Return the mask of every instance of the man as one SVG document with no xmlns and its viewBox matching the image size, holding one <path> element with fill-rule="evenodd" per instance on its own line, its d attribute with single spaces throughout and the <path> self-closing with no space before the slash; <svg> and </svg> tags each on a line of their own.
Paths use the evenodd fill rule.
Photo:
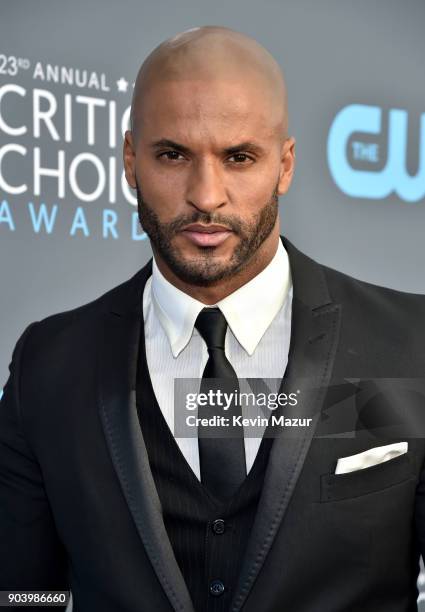
<svg viewBox="0 0 425 612">
<path fill-rule="evenodd" d="M 423 394 L 397 383 L 406 379 L 422 379 L 425 368 L 425 298 L 364 283 L 312 261 L 279 234 L 278 196 L 287 193 L 295 167 L 294 139 L 288 136 L 285 84 L 277 63 L 258 43 L 241 34 L 222 27 L 200 27 L 183 33 L 159 45 L 143 63 L 134 86 L 130 130 L 125 133 L 124 160 L 127 183 L 137 190 L 140 221 L 150 239 L 154 256 L 134 277 L 86 306 L 29 325 L 16 345 L 0 411 L 0 590 L 72 590 L 75 612 L 196 611 L 294 612 L 397 611 L 416 610 L 418 561 L 425 548 L 425 447 L 418 429 L 387 429 L 388 410 L 423 409 Z M 313 425 L 293 435 L 174 437 L 174 379 L 199 379 L 206 390 L 214 377 L 236 379 L 278 379 L 281 391 L 296 392 L 301 378 L 311 383 L 301 404 Z M 355 427 L 335 423 L 354 409 Z"/>
</svg>

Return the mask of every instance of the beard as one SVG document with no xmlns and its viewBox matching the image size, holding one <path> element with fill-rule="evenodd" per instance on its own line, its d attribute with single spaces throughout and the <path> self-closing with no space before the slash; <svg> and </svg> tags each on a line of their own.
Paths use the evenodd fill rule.
<svg viewBox="0 0 425 612">
<path fill-rule="evenodd" d="M 234 216 L 224 216 L 220 214 L 212 214 L 195 211 L 191 214 L 180 216 L 167 224 L 160 221 L 157 214 L 145 200 L 136 180 L 136 185 L 138 208 L 138 215 L 141 226 L 150 239 L 153 250 L 160 256 L 174 274 L 181 280 L 189 284 L 206 287 L 234 276 L 245 268 L 263 243 L 271 233 L 275 225 L 278 214 L 278 197 L 276 185 L 270 198 L 258 212 L 252 221 L 246 221 Z M 178 247 L 173 246 L 173 239 L 183 228 L 192 223 L 213 224 L 221 224 L 233 231 L 239 240 L 227 262 L 219 261 L 214 253 L 216 246 L 197 246 L 199 254 L 196 258 L 186 259 L 182 256 Z"/>
</svg>

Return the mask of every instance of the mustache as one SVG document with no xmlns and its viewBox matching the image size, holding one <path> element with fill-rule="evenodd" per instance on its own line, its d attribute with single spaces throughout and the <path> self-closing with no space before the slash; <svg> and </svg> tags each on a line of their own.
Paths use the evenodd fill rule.
<svg viewBox="0 0 425 612">
<path fill-rule="evenodd" d="M 216 214 L 212 215 L 208 213 L 195 212 L 191 215 L 186 215 L 178 218 L 167 224 L 168 231 L 173 234 L 178 232 L 188 225 L 193 223 L 210 224 L 215 224 L 224 225 L 237 234 L 240 234 L 242 229 L 242 223 L 238 220 L 234 218 Z"/>
</svg>

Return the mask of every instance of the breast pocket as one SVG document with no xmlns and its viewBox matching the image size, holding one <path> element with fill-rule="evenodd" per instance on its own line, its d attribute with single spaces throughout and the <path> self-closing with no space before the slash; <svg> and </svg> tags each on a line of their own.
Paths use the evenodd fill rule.
<svg viewBox="0 0 425 612">
<path fill-rule="evenodd" d="M 343 474 L 325 474 L 321 476 L 320 491 L 320 501 L 325 502 L 334 501 L 358 497 L 364 495 L 385 489 L 392 486 L 403 482 L 415 478 L 415 469 L 414 452 L 411 450 L 399 456 L 376 465 Z"/>
</svg>

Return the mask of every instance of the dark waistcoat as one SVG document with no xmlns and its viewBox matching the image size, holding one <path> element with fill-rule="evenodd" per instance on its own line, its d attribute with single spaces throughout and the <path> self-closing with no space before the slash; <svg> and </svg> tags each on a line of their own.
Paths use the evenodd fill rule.
<svg viewBox="0 0 425 612">
<path fill-rule="evenodd" d="M 225 612 L 229 610 L 231 601 L 260 496 L 272 440 L 271 438 L 263 438 L 252 468 L 236 493 L 230 500 L 217 499 L 201 484 L 184 457 L 163 416 L 154 393 L 147 365 L 142 325 L 142 335 L 139 352 L 136 393 L 139 419 L 148 454 L 151 469 L 162 507 L 164 523 L 177 561 L 190 593 L 196 612 Z"/>
</svg>

